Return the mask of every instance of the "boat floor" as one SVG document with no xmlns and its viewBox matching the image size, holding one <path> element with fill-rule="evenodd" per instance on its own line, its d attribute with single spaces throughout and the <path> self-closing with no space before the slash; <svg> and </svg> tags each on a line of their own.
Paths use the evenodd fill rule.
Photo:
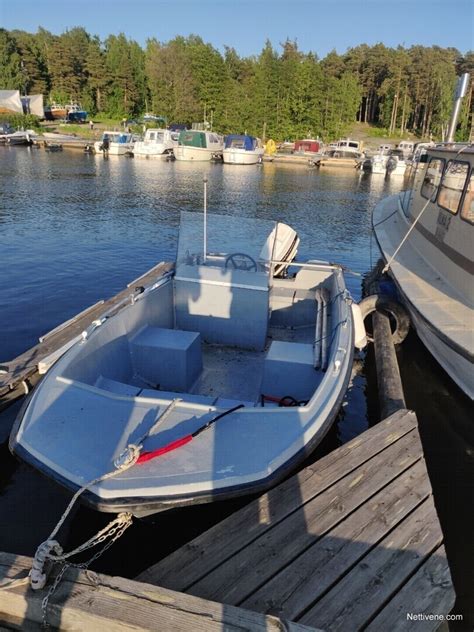
<svg viewBox="0 0 474 632">
<path fill-rule="evenodd" d="M 274 328 L 270 330 L 265 349 L 261 351 L 247 350 L 211 344 L 202 344 L 203 371 L 191 390 L 191 393 L 248 402 L 259 403 L 265 358 L 271 342 L 275 340 L 291 342 L 312 343 L 312 334 L 314 334 L 314 324 L 310 326 L 298 329 Z"/>
</svg>

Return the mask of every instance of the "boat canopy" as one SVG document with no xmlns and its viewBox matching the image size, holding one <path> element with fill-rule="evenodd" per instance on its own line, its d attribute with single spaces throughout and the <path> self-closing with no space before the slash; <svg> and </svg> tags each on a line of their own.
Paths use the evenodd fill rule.
<svg viewBox="0 0 474 632">
<path fill-rule="evenodd" d="M 131 134 L 116 132 L 104 132 L 102 136 L 102 141 L 106 138 L 111 142 L 122 144 L 130 143 L 133 139 Z"/>
<path fill-rule="evenodd" d="M 248 135 L 238 135 L 232 134 L 225 137 L 225 149 L 244 149 L 247 151 L 251 151 L 255 149 L 257 145 L 257 140 L 255 137 Z"/>
<path fill-rule="evenodd" d="M 188 130 L 182 130 L 179 136 L 179 145 L 190 146 L 188 147 L 207 148 L 206 136 L 205 132 L 200 131 Z"/>
</svg>

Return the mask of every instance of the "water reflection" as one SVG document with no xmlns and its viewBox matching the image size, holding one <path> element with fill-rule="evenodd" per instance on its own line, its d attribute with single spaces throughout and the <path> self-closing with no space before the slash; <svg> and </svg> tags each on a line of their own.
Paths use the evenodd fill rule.
<svg viewBox="0 0 474 632">
<path fill-rule="evenodd" d="M 0 282 L 1 359 L 10 359 L 35 342 L 38 336 L 91 303 L 114 292 L 159 260 L 174 259 L 180 210 L 201 211 L 203 202 L 203 178 L 208 177 L 208 212 L 285 221 L 295 227 L 301 235 L 301 256 L 335 260 L 359 272 L 369 269 L 370 214 L 376 200 L 400 187 L 400 181 L 372 178 L 356 170 L 329 172 L 303 166 L 270 164 L 243 166 L 159 160 L 136 160 L 129 157 L 93 155 L 72 151 L 49 154 L 37 149 L 0 148 L 2 197 L 0 220 L 3 260 L 8 262 L 9 273 Z M 352 277 L 347 280 L 356 297 L 360 294 L 360 282 Z"/>
</svg>

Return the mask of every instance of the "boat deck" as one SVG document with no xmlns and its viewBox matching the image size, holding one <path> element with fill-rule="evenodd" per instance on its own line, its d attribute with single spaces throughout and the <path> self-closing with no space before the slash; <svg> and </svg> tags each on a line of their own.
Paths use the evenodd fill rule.
<svg viewBox="0 0 474 632">
<path fill-rule="evenodd" d="M 210 344 L 202 344 L 203 370 L 199 378 L 192 388 L 191 393 L 234 400 L 252 402 L 257 405 L 260 401 L 262 380 L 264 371 L 265 358 L 271 343 L 274 340 L 289 342 L 308 343 L 312 344 L 314 339 L 314 324 L 296 329 L 270 327 L 266 348 L 262 351 L 255 351 Z"/>
<path fill-rule="evenodd" d="M 268 492 L 142 573 L 136 579 L 199 597 L 279 617 L 324 630 L 409 631 L 414 625 L 407 614 L 447 614 L 454 604 L 454 593 L 414 413 L 402 410 Z M 434 618 L 416 622 L 421 630 L 436 630 L 440 622 Z"/>
</svg>

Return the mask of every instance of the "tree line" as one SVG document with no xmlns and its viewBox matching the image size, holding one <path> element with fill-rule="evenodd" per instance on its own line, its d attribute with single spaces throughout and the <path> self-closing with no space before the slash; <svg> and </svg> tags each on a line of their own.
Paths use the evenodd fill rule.
<svg viewBox="0 0 474 632">
<path fill-rule="evenodd" d="M 26 94 L 43 93 L 50 102 L 78 101 L 93 115 L 100 112 L 116 118 L 138 116 L 147 110 L 163 117 L 169 122 L 189 123 L 206 120 L 220 133 L 245 132 L 266 138 L 287 139 L 318 136 L 327 141 L 341 136 L 357 121 L 380 126 L 390 134 L 402 136 L 408 131 L 422 137 L 444 138 L 449 121 L 456 77 L 465 71 L 474 76 L 474 52 L 461 53 L 455 48 L 428 47 L 420 46 L 389 48 L 380 43 L 373 46 L 362 44 L 342 54 L 333 51 L 320 60 L 316 54 L 300 52 L 296 41 L 286 40 L 277 51 L 268 40 L 259 55 L 243 57 L 227 45 L 222 53 L 198 36 L 177 37 L 165 43 L 150 38 L 144 48 L 123 34 L 109 36 L 103 41 L 77 26 L 57 36 L 41 28 L 34 34 L 23 31 L 0 29 L 0 89 L 17 89 Z M 471 96 L 464 100 L 458 132 L 459 139 L 468 139 L 472 125 Z"/>
</svg>

